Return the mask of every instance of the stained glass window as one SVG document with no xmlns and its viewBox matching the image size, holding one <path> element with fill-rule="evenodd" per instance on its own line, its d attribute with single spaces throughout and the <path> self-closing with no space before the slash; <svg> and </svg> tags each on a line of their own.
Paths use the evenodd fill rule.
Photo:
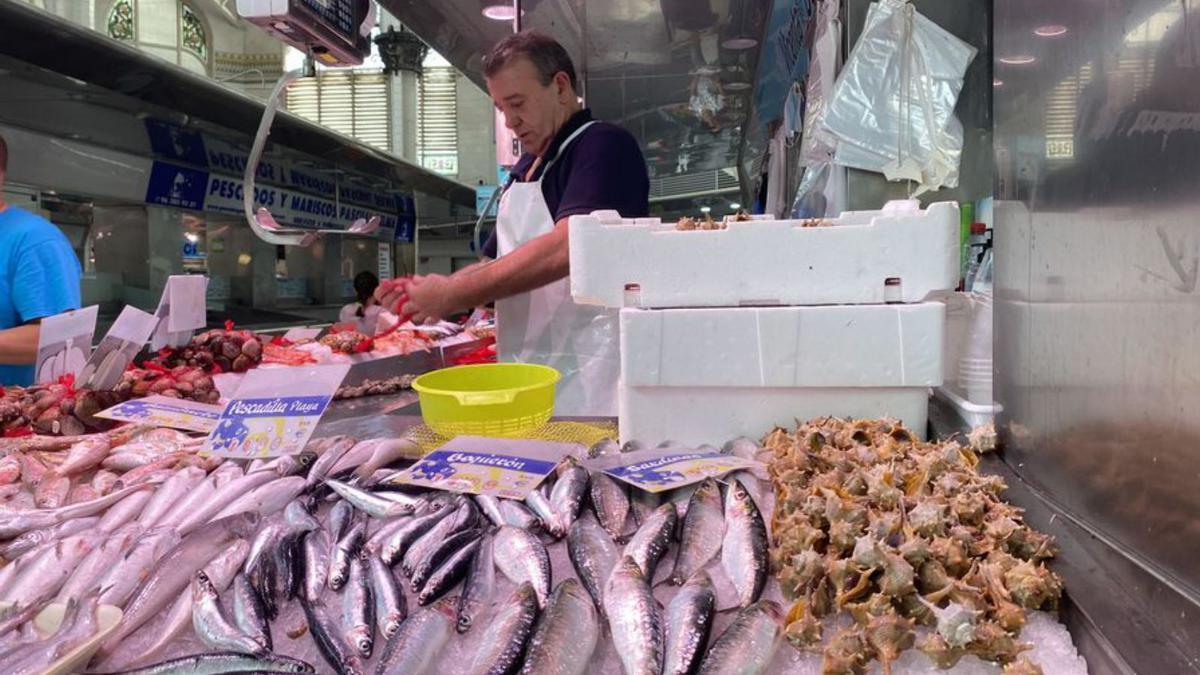
<svg viewBox="0 0 1200 675">
<path fill-rule="evenodd" d="M 200 19 L 187 4 L 182 4 L 181 43 L 182 47 L 196 55 L 203 61 L 207 61 L 207 37 L 205 29 Z"/>
<path fill-rule="evenodd" d="M 107 19 L 107 32 L 111 37 L 121 40 L 133 40 L 135 36 L 135 12 L 131 0 L 116 0 L 110 10 Z"/>
</svg>

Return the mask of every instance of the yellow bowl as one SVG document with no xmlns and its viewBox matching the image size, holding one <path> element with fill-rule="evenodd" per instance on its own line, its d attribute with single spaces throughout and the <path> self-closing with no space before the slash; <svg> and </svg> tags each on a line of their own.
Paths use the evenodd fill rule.
<svg viewBox="0 0 1200 675">
<path fill-rule="evenodd" d="M 514 437 L 542 426 L 552 417 L 554 405 L 555 385 L 560 378 L 559 372 L 553 368 L 538 364 L 499 363 L 459 366 L 434 371 L 418 377 L 411 386 L 418 392 L 423 420 L 434 432 L 446 437 L 469 435 L 496 437 Z"/>
</svg>

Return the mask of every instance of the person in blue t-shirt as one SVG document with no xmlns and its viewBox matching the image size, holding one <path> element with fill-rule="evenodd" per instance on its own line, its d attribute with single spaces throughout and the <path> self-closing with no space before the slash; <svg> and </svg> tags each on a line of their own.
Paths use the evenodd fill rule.
<svg viewBox="0 0 1200 675">
<path fill-rule="evenodd" d="M 4 139 L 0 136 L 0 385 L 26 385 L 32 383 L 39 338 L 40 319 L 81 307 L 81 270 L 79 262 L 67 239 L 58 228 L 40 216 L 8 204 L 2 196 L 7 173 L 8 152 Z"/>
</svg>

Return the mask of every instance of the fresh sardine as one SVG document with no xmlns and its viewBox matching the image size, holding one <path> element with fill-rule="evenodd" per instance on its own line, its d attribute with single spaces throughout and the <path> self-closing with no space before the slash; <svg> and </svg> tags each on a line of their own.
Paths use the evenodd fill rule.
<svg viewBox="0 0 1200 675">
<path fill-rule="evenodd" d="M 412 514 L 422 501 L 418 498 L 394 491 L 386 498 L 374 493 L 359 489 L 337 480 L 328 479 L 324 482 L 356 509 L 372 517 L 385 519 Z"/>
<path fill-rule="evenodd" d="M 538 595 L 539 607 L 544 607 L 549 596 L 552 582 L 551 562 L 546 548 L 536 536 L 526 530 L 505 525 L 496 534 L 493 544 L 495 561 L 497 566 L 514 585 L 530 581 Z"/>
<path fill-rule="evenodd" d="M 630 501 L 626 487 L 622 483 L 601 471 L 592 471 L 590 479 L 590 495 L 595 513 L 600 524 L 614 541 L 621 544 L 625 543 L 624 532 L 630 508 Z"/>
<path fill-rule="evenodd" d="M 529 493 L 524 501 L 525 505 L 537 516 L 543 529 L 556 538 L 561 537 L 561 535 L 555 534 L 554 511 L 553 507 L 546 496 L 539 489 L 534 489 Z"/>
<path fill-rule="evenodd" d="M 352 521 L 354 514 L 354 507 L 349 501 L 343 500 L 338 500 L 330 510 L 328 516 L 329 526 L 329 530 L 331 541 L 336 542 L 344 535 Z"/>
<path fill-rule="evenodd" d="M 202 570 L 194 575 L 191 588 L 193 607 L 193 624 L 197 637 L 208 646 L 217 650 L 225 650 L 256 655 L 261 655 L 267 652 L 263 645 L 258 641 L 241 631 L 224 617 L 220 606 L 218 594 L 212 583 Z"/>
<path fill-rule="evenodd" d="M 626 556 L 619 561 L 610 578 L 605 591 L 605 603 L 607 619 L 612 633 L 612 638 L 626 675 L 650 675 L 662 672 L 664 661 L 663 628 L 662 619 L 658 604 L 651 591 L 649 583 L 637 562 L 631 556 Z"/>
<path fill-rule="evenodd" d="M 312 602 L 319 602 L 328 579 L 330 557 L 329 553 L 330 547 L 328 540 L 323 531 L 318 530 L 305 534 L 302 544 L 302 561 L 304 575 L 303 590 L 303 597 Z"/>
<path fill-rule="evenodd" d="M 234 580 L 232 586 L 233 600 L 232 607 L 234 624 L 240 632 L 254 640 L 265 652 L 273 649 L 270 627 L 265 606 L 262 599 L 245 574 L 238 574 Z"/>
<path fill-rule="evenodd" d="M 348 581 L 342 596 L 342 624 L 345 630 L 344 635 L 347 642 L 356 653 L 365 660 L 370 658 L 374 644 L 375 616 L 375 606 L 365 561 L 361 556 L 356 556 L 351 560 Z"/>
<path fill-rule="evenodd" d="M 594 605 L 581 585 L 575 579 L 565 579 L 555 588 L 535 626 L 533 634 L 530 638 L 524 662 L 520 672 L 524 675 L 583 675 L 587 670 L 600 633 L 600 625 Z"/>
<path fill-rule="evenodd" d="M 470 500 L 460 496 L 455 502 L 457 506 L 454 512 L 440 520 L 410 546 L 402 559 L 401 566 L 404 573 L 410 576 L 421 561 L 448 538 L 455 534 L 474 527 L 478 521 L 478 510 Z"/>
<path fill-rule="evenodd" d="M 364 673 L 362 661 L 348 644 L 343 640 L 341 627 L 328 615 L 323 605 L 302 600 L 301 604 L 304 610 L 310 634 L 326 662 L 340 675 L 360 675 Z"/>
<path fill-rule="evenodd" d="M 744 608 L 755 602 L 761 594 L 766 583 L 768 571 L 768 539 L 765 523 L 753 499 L 739 482 L 731 481 L 728 487 L 725 503 L 725 521 L 726 529 L 721 548 L 721 560 L 723 568 L 735 587 L 740 606 Z"/>
<path fill-rule="evenodd" d="M 682 587 L 671 600 L 666 611 L 666 634 L 664 675 L 691 675 L 698 668 L 711 632 L 715 611 L 716 598 L 711 580 L 706 572 L 700 571 L 688 579 Z"/>
<path fill-rule="evenodd" d="M 463 634 L 470 629 L 475 620 L 486 607 L 490 606 L 495 586 L 494 540 L 492 534 L 485 534 L 467 572 L 459 599 L 456 631 Z"/>
<path fill-rule="evenodd" d="M 683 522 L 678 553 L 670 580 L 673 585 L 680 585 L 701 569 L 720 551 L 725 529 L 724 518 L 724 510 L 720 489 L 716 481 L 711 478 L 704 480 L 691 496 Z"/>
<path fill-rule="evenodd" d="M 454 504 L 442 504 L 439 508 L 427 514 L 415 517 L 409 520 L 386 526 L 373 536 L 366 547 L 370 550 L 377 550 L 385 563 L 389 566 L 393 566 L 403 558 L 415 542 L 437 524 L 456 510 Z"/>
<path fill-rule="evenodd" d="M 375 675 L 421 675 L 430 671 L 438 654 L 453 632 L 456 611 L 452 599 L 444 599 L 428 607 L 418 610 L 403 623 L 397 633 L 386 645 L 375 671 Z"/>
<path fill-rule="evenodd" d="M 701 675 L 758 675 L 768 667 L 783 638 L 783 611 L 777 603 L 766 599 L 752 604 L 740 611 L 734 620 L 719 638 L 713 643 L 698 671 Z"/>
<path fill-rule="evenodd" d="M 40 545 L 45 543 L 54 541 L 91 530 L 99 523 L 100 517 L 79 518 L 41 529 L 27 532 L 7 543 L 0 550 L 0 556 L 7 560 L 13 560 Z"/>
<path fill-rule="evenodd" d="M 604 615 L 603 593 L 608 580 L 618 560 L 619 550 L 604 530 L 590 514 L 584 514 L 572 525 L 567 538 L 568 554 L 579 579 L 592 598 L 599 612 Z"/>
<path fill-rule="evenodd" d="M 313 666 L 305 662 L 278 655 L 265 655 L 260 657 L 230 652 L 217 652 L 192 655 L 173 659 L 135 669 L 122 671 L 113 675 L 218 675 L 226 673 L 247 672 L 315 673 Z"/>
<path fill-rule="evenodd" d="M 479 646 L 465 672 L 469 675 L 511 675 L 519 670 L 528 639 L 538 615 L 538 598 L 531 584 L 525 583 L 519 585 L 491 619 L 484 630 Z"/>
<path fill-rule="evenodd" d="M 484 515 L 498 528 L 511 523 L 507 523 L 500 507 L 500 499 L 492 495 L 482 494 L 478 494 L 473 497 L 476 504 Z"/>
<path fill-rule="evenodd" d="M 364 553 L 368 568 L 372 595 L 375 605 L 375 618 L 379 633 L 385 641 L 393 637 L 407 616 L 407 606 L 405 597 L 392 571 L 377 554 Z"/>
<path fill-rule="evenodd" d="M 623 555 L 632 557 L 642 571 L 648 583 L 653 583 L 655 572 L 659 561 L 669 546 L 676 528 L 677 516 L 674 506 L 668 502 L 659 506 L 641 525 L 624 548 Z"/>
<path fill-rule="evenodd" d="M 631 507 L 634 517 L 636 525 L 641 526 L 657 509 L 661 503 L 661 496 L 657 493 L 650 492 L 635 488 L 631 490 Z"/>
<path fill-rule="evenodd" d="M 564 537 L 577 517 L 583 502 L 588 493 L 589 479 L 588 471 L 570 459 L 561 463 L 557 470 L 557 479 L 552 488 L 549 501 L 552 509 L 551 534 L 558 538 Z"/>
<path fill-rule="evenodd" d="M 499 504 L 501 513 L 506 524 L 535 532 L 541 529 L 542 525 L 541 521 L 530 509 L 520 502 L 508 499 L 501 499 Z"/>
<path fill-rule="evenodd" d="M 329 569 L 328 584 L 331 589 L 339 592 L 349 578 L 351 561 L 358 555 L 362 548 L 366 534 L 366 522 L 360 522 L 351 526 L 344 536 L 336 544 L 330 563 Z"/>
<path fill-rule="evenodd" d="M 461 581 L 466 575 L 481 545 L 481 539 L 476 537 L 463 546 L 454 551 L 430 576 L 418 593 L 418 605 L 425 606 L 438 599 Z"/>
</svg>

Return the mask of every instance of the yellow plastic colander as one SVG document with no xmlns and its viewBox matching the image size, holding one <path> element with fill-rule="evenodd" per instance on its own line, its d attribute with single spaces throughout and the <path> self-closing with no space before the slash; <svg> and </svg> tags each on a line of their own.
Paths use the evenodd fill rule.
<svg viewBox="0 0 1200 675">
<path fill-rule="evenodd" d="M 466 435 L 497 437 L 512 437 L 542 427 L 553 415 L 555 386 L 561 375 L 553 368 L 538 364 L 497 363 L 459 366 L 434 371 L 418 377 L 411 386 L 419 395 L 422 416 L 426 424 L 438 434 L 447 437 Z"/>
</svg>

